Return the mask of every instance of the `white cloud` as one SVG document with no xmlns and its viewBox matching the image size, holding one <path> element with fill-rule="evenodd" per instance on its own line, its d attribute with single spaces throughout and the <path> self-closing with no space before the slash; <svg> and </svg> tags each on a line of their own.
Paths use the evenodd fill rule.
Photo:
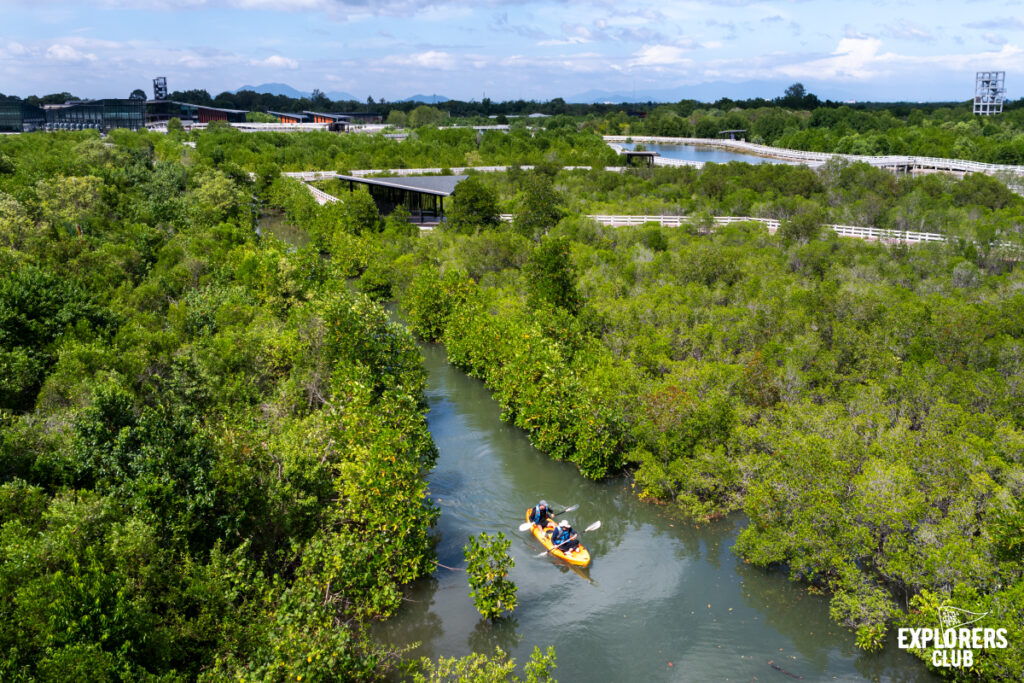
<svg viewBox="0 0 1024 683">
<path fill-rule="evenodd" d="M 27 49 L 21 44 L 17 42 L 13 41 L 7 44 L 7 53 L 11 55 L 22 55 L 27 53 Z"/>
<path fill-rule="evenodd" d="M 322 9 L 330 6 L 332 3 L 321 0 L 290 0 L 285 3 L 278 2 L 274 0 L 235 0 L 226 4 L 243 9 L 269 9 L 274 10 L 289 9 L 294 10 L 317 9 Z"/>
<path fill-rule="evenodd" d="M 299 64 L 297 60 L 279 55 L 274 55 L 262 60 L 251 60 L 249 65 L 256 66 L 262 66 L 274 68 L 281 68 L 294 70 L 299 68 Z"/>
<path fill-rule="evenodd" d="M 454 70 L 460 61 L 464 61 L 467 57 L 456 57 L 444 51 L 430 50 L 423 52 L 405 55 L 392 55 L 379 60 L 382 64 L 394 66 L 417 67 L 438 70 Z"/>
<path fill-rule="evenodd" d="M 154 60 L 158 59 L 165 64 L 168 58 L 175 64 L 186 68 L 206 71 L 238 64 L 242 61 L 237 55 L 215 51 L 202 51 L 198 52 L 175 50 L 168 53 L 155 53 Z"/>
<path fill-rule="evenodd" d="M 507 69 L 519 75 L 528 74 L 530 79 L 549 78 L 566 73 L 594 73 L 606 75 L 614 71 L 621 71 L 621 66 L 613 62 L 604 53 L 590 52 L 551 56 L 513 55 L 501 58 L 496 62 L 495 66 Z"/>
<path fill-rule="evenodd" d="M 879 55 L 878 51 L 882 45 L 882 41 L 876 38 L 857 38 L 847 37 L 840 40 L 836 49 L 830 57 L 798 64 L 779 66 L 778 71 L 784 75 L 797 78 L 842 79 L 866 80 L 875 75 L 878 66 L 884 61 L 888 61 L 889 55 Z"/>
<path fill-rule="evenodd" d="M 323 12 L 333 19 L 359 20 L 378 15 L 400 16 L 421 15 L 449 17 L 470 14 L 476 4 L 500 6 L 499 0 L 480 2 L 473 0 L 454 0 L 439 3 L 433 0 L 217 0 L 102 0 L 99 6 L 110 9 L 133 9 L 155 11 L 199 11 L 217 8 L 222 8 L 290 13 L 303 12 Z"/>
<path fill-rule="evenodd" d="M 627 63 L 632 67 L 657 67 L 687 65 L 692 64 L 692 60 L 685 58 L 686 50 L 680 47 L 671 45 L 651 45 L 643 48 L 635 54 L 633 59 Z"/>
<path fill-rule="evenodd" d="M 925 28 L 909 21 L 897 26 L 893 26 L 889 28 L 889 33 L 892 37 L 904 40 L 909 40 L 925 42 L 931 42 L 935 40 L 935 36 Z"/>
<path fill-rule="evenodd" d="M 922 55 L 908 55 L 891 52 L 880 52 L 882 41 L 876 38 L 842 38 L 832 56 L 798 63 L 776 65 L 773 70 L 776 74 L 799 79 L 868 81 L 872 79 L 890 77 L 896 70 L 905 73 L 920 73 L 923 68 L 933 73 L 965 71 L 974 70 L 978 65 L 1005 70 L 1015 70 L 1024 68 L 1024 49 L 1015 44 L 1006 44 L 998 51 L 962 54 Z"/>
<path fill-rule="evenodd" d="M 1009 41 L 1004 37 L 992 32 L 984 32 L 981 37 L 987 42 L 993 45 L 997 46 L 1001 46 L 1007 43 Z"/>
<path fill-rule="evenodd" d="M 46 51 L 46 59 L 53 61 L 67 63 L 73 63 L 92 62 L 97 60 L 96 54 L 90 53 L 84 53 L 69 45 L 65 44 L 53 44 Z"/>
<path fill-rule="evenodd" d="M 123 42 L 107 40 L 75 35 L 58 39 L 63 43 L 76 48 L 85 49 L 114 50 L 121 50 L 138 47 L 143 44 L 136 41 Z"/>
</svg>

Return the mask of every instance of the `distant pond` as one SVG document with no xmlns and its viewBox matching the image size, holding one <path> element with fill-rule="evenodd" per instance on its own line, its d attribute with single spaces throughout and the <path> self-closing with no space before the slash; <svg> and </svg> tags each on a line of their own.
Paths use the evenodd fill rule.
<svg viewBox="0 0 1024 683">
<path fill-rule="evenodd" d="M 692 145 L 677 145 L 642 143 L 648 151 L 658 152 L 662 157 L 692 161 L 718 163 L 727 163 L 731 161 L 737 161 L 755 164 L 762 163 L 771 163 L 775 164 L 788 163 L 782 160 L 768 158 L 710 146 Z M 630 150 L 634 149 L 637 143 L 622 143 L 623 148 Z"/>
</svg>

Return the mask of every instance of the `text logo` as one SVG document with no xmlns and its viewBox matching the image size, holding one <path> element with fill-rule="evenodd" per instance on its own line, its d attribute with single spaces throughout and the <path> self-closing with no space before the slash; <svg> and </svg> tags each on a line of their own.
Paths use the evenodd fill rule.
<svg viewBox="0 0 1024 683">
<path fill-rule="evenodd" d="M 902 649 L 932 649 L 931 661 L 934 666 L 940 668 L 969 668 L 974 665 L 976 650 L 1007 647 L 1007 628 L 998 628 L 967 627 L 986 617 L 988 613 L 979 613 L 943 604 L 937 610 L 939 628 L 898 628 L 898 646 Z"/>
</svg>

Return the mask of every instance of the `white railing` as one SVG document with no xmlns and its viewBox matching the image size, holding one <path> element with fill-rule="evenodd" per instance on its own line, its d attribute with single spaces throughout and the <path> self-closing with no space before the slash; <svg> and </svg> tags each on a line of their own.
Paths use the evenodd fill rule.
<svg viewBox="0 0 1024 683">
<path fill-rule="evenodd" d="M 944 242 L 947 238 L 943 235 L 935 233 L 893 230 L 860 226 L 852 226 L 837 224 L 825 224 L 840 236 L 870 240 L 911 243 L 924 242 Z M 693 224 L 697 218 L 693 216 L 643 215 L 599 215 L 587 215 L 587 217 L 601 224 L 614 227 L 638 226 L 647 223 L 655 223 L 667 227 L 677 227 Z M 774 234 L 779 228 L 782 222 L 777 219 L 735 216 L 718 216 L 711 219 L 714 225 L 726 225 L 747 222 L 755 222 L 764 225 L 770 234 Z M 500 214 L 502 221 L 511 222 L 514 218 L 514 214 Z"/>
<path fill-rule="evenodd" d="M 304 183 L 319 204 L 324 205 L 329 203 L 342 201 L 340 199 L 329 194 L 311 185 Z"/>
<path fill-rule="evenodd" d="M 309 171 L 307 172 L 282 172 L 283 176 L 294 178 L 307 182 L 322 180 L 338 177 L 337 173 L 333 171 Z"/>
<path fill-rule="evenodd" d="M 446 170 L 440 167 L 433 168 L 403 168 L 381 169 L 363 169 L 353 170 L 346 174 L 355 177 L 364 177 L 383 174 L 398 176 L 439 175 Z M 340 177 L 339 173 L 335 171 L 303 171 L 301 172 L 282 172 L 282 175 L 308 182 Z M 446 169 L 455 175 L 461 175 L 470 171 L 483 172 L 504 172 L 509 170 L 510 166 L 473 166 L 469 167 L 453 167 Z M 592 166 L 564 166 L 562 170 L 591 170 Z M 603 169 L 611 172 L 621 172 L 625 167 L 612 167 Z M 535 167 L 529 164 L 518 167 L 523 170 L 531 170 Z"/>
<path fill-rule="evenodd" d="M 854 162 L 858 161 L 881 167 L 927 169 L 966 173 L 971 172 L 979 172 L 988 174 L 1007 173 L 1014 175 L 1024 175 L 1024 166 L 993 164 L 966 160 L 904 155 L 872 156 L 804 151 L 774 147 L 737 140 L 698 138 L 685 138 L 654 136 L 603 136 L 607 143 L 641 142 L 645 143 L 708 146 L 732 149 L 746 153 L 789 161 L 802 162 L 825 162 L 833 158 L 841 158 Z M 619 145 L 612 144 L 613 148 L 622 149 Z"/>
</svg>

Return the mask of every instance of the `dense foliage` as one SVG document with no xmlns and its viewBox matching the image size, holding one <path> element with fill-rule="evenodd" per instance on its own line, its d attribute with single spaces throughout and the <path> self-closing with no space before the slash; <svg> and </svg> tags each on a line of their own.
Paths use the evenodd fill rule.
<svg viewBox="0 0 1024 683">
<path fill-rule="evenodd" d="M 515 674 L 515 660 L 510 658 L 498 647 L 494 655 L 490 656 L 478 653 L 462 658 L 451 658 L 441 657 L 436 663 L 426 659 L 420 660 L 421 670 L 414 673 L 412 680 L 417 683 L 556 683 L 551 671 L 557 667 L 554 647 L 548 647 L 546 653 L 542 653 L 539 647 L 535 647 L 530 659 L 525 666 L 526 679 L 520 679 Z"/>
<path fill-rule="evenodd" d="M 378 305 L 344 286 L 359 255 L 324 261 L 319 248 L 357 240 L 303 190 L 275 178 L 259 187 L 228 161 L 183 147 L 175 137 L 116 131 L 103 142 L 93 133 L 6 136 L 0 142 L 0 154 L 12 167 L 0 176 L 0 407 L 0 678 L 7 680 L 349 680 L 375 677 L 393 662 L 394 653 L 367 638 L 364 624 L 395 612 L 403 585 L 433 568 L 430 528 L 438 513 L 426 497 L 424 475 L 436 459 L 420 400 L 425 378 L 416 344 Z M 253 230 L 256 190 L 316 236 L 316 243 L 299 250 Z"/>
<path fill-rule="evenodd" d="M 434 458 L 418 401 L 423 380 L 414 346 L 369 299 L 346 292 L 344 277 L 372 298 L 398 298 L 416 335 L 445 342 L 451 360 L 486 381 L 508 420 L 525 429 L 538 448 L 596 478 L 628 469 L 638 495 L 668 502 L 693 519 L 710 519 L 742 509 L 750 519 L 736 549 L 746 558 L 831 592 L 833 618 L 854 629 L 863 648 L 877 648 L 897 624 L 923 625 L 923 609 L 941 599 L 991 616 L 987 625 L 1020 629 L 1024 474 L 1024 298 L 1014 245 L 1021 243 L 1021 199 L 988 176 L 899 178 L 860 164 L 832 163 L 820 169 L 735 164 L 623 174 L 557 171 L 556 163 L 604 163 L 608 149 L 597 136 L 554 126 L 537 136 L 426 129 L 406 142 L 356 136 L 243 134 L 215 126 L 184 149 L 181 135 L 113 134 L 106 145 L 90 134 L 6 137 L 0 144 L 0 265 L 12 275 L 0 283 L 0 443 L 2 576 L 6 677 L 194 677 L 372 676 L 391 660 L 363 635 L 361 624 L 395 610 L 401 584 L 430 568 L 428 527 L 435 513 L 424 501 L 422 474 Z M 420 236 L 393 215 L 382 220 L 362 193 L 319 208 L 299 183 L 277 177 L 283 169 L 454 165 L 468 158 L 540 162 L 538 171 L 478 176 L 476 192 L 516 218 L 509 226 L 486 221 Z M 821 221 L 945 232 L 945 244 L 889 246 L 836 238 Z M 309 245 L 297 249 L 253 234 L 254 193 L 308 233 Z M 579 216 L 603 212 L 693 214 L 692 228 L 604 228 Z M 975 669 L 983 675 L 1024 678 L 1014 651 L 984 651 Z M 773 237 L 759 225 L 735 225 L 706 234 L 712 215 L 779 217 L 786 228 Z M 481 659 L 438 663 L 438 671 L 473 671 L 508 665 Z"/>
<path fill-rule="evenodd" d="M 1019 359 L 1024 325 L 1013 244 L 1021 243 L 1021 199 L 998 181 L 982 175 L 901 177 L 861 164 L 834 162 L 817 171 L 791 166 L 731 164 L 622 174 L 550 168 L 477 176 L 473 196 L 488 188 L 514 222 L 495 228 L 489 220 L 418 238 L 368 233 L 360 243 L 320 241 L 337 259 L 356 252 L 367 263 L 359 287 L 399 297 L 417 335 L 446 343 L 450 360 L 483 378 L 501 404 L 504 418 L 525 429 L 538 448 L 596 478 L 628 468 L 639 495 L 671 501 L 684 513 L 703 520 L 743 509 L 751 520 L 736 549 L 753 563 L 787 568 L 793 577 L 832 591 L 832 617 L 858 631 L 858 641 L 866 650 L 879 646 L 893 626 L 913 619 L 911 600 L 928 591 L 959 595 L 964 607 L 1015 603 L 1022 565 L 1009 559 L 1024 540 L 1009 502 L 1019 497 L 1022 430 Z M 823 221 L 945 233 L 954 239 L 945 245 L 891 246 L 843 240 L 816 227 Z M 603 213 L 694 214 L 693 230 L 600 228 L 576 216 Z M 773 238 L 754 224 L 698 234 L 712 215 L 778 217 L 785 227 Z M 1016 670 L 1005 652 L 984 655 L 992 670 Z M 1012 621 L 1013 606 L 999 618 Z"/>
<path fill-rule="evenodd" d="M 507 554 L 512 542 L 500 532 L 493 536 L 483 531 L 479 536 L 470 537 L 469 542 L 463 549 L 467 564 L 466 570 L 470 588 L 470 594 L 477 609 L 485 619 L 496 619 L 506 612 L 512 613 L 517 603 L 517 586 L 508 577 L 508 572 L 514 565 L 514 560 Z"/>
<path fill-rule="evenodd" d="M 378 135 L 339 135 L 326 132 L 317 132 L 298 135 L 277 132 L 243 133 L 226 126 L 216 126 L 197 137 L 197 148 L 202 155 L 216 160 L 220 165 L 259 172 L 260 166 L 275 165 L 277 170 L 292 171 L 415 168 L 443 168 L 516 164 L 607 165 L 616 163 L 616 154 L 596 134 L 562 129 L 531 131 L 521 126 L 507 132 L 489 130 L 480 134 L 469 128 L 419 128 L 403 142 Z"/>
<path fill-rule="evenodd" d="M 416 333 L 445 342 L 450 360 L 485 380 L 502 406 L 503 416 L 526 430 L 536 446 L 556 458 L 572 460 L 590 478 L 629 468 L 639 495 L 673 502 L 685 514 L 701 520 L 743 509 L 751 520 L 736 549 L 754 564 L 787 568 L 792 577 L 831 591 L 833 618 L 857 631 L 861 647 L 877 648 L 894 626 L 914 621 L 913 599 L 929 592 L 954 597 L 959 607 L 993 614 L 1012 631 L 1020 609 L 1022 516 L 1012 503 L 1024 493 L 1024 398 L 1019 380 L 1024 347 L 1024 300 L 1014 253 L 967 240 L 909 247 L 848 240 L 795 225 L 791 233 L 769 236 L 760 224 L 734 225 L 711 233 L 658 227 L 607 228 L 570 215 L 537 242 L 518 234 L 514 225 L 467 235 L 437 232 L 416 242 L 390 243 L 373 256 L 384 261 Z M 856 165 L 833 165 L 816 172 L 785 167 L 732 165 L 631 176 L 593 173 L 558 174 L 556 187 L 569 203 L 586 201 L 586 185 L 675 194 L 678 201 L 714 208 L 731 193 L 746 189 L 765 205 L 798 206 L 791 216 L 842 209 L 853 197 L 888 187 L 880 210 L 927 187 L 941 188 L 933 210 L 949 212 L 949 231 L 976 239 L 987 234 L 981 225 L 998 215 L 1009 237 L 1019 234 L 1021 202 L 996 182 L 938 177 L 899 180 Z M 985 671 L 1022 673 L 1011 651 L 993 650 L 982 654 Z M 486 179 L 509 202 L 524 184 L 512 175 Z"/>
<path fill-rule="evenodd" d="M 558 212 L 541 218 L 522 234 L 533 239 L 552 229 L 565 214 L 689 216 L 696 226 L 705 225 L 712 216 L 748 216 L 787 221 L 810 219 L 826 223 L 945 234 L 971 242 L 984 255 L 994 243 L 1006 242 L 1024 243 L 1021 217 L 1024 200 L 996 178 L 981 174 L 969 174 L 961 181 L 946 174 L 898 175 L 865 164 L 836 159 L 816 171 L 803 166 L 740 163 L 710 164 L 701 169 L 682 167 L 659 167 L 615 174 L 601 170 L 562 170 L 543 184 L 544 205 L 561 207 Z M 537 185 L 536 174 L 513 170 L 507 174 L 480 174 L 479 179 L 498 195 L 500 212 L 516 214 Z M 520 227 L 518 214 L 512 227 Z"/>
</svg>

